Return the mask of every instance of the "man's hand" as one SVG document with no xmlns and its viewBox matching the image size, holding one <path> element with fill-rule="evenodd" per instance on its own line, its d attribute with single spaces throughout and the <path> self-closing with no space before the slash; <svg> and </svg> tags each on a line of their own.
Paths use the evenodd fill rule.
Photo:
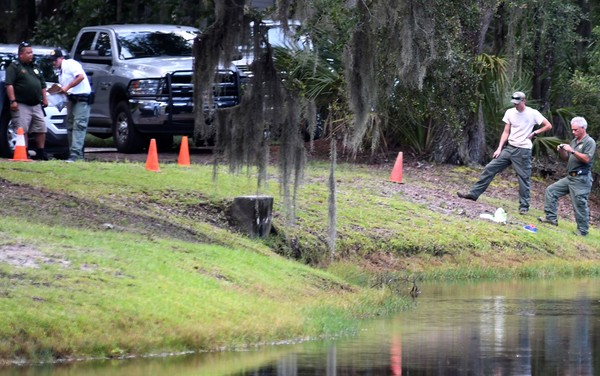
<svg viewBox="0 0 600 376">
<path fill-rule="evenodd" d="M 501 154 L 502 148 L 499 148 L 494 152 L 493 157 L 495 159 Z"/>
<path fill-rule="evenodd" d="M 565 154 L 568 154 L 574 151 L 572 147 L 568 144 L 561 144 L 559 145 L 558 145 L 557 149 L 560 153 L 560 151 L 567 153 Z"/>
</svg>

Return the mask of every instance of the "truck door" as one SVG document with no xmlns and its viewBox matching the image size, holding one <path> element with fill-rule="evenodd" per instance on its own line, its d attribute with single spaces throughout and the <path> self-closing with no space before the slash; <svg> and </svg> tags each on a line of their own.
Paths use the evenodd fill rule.
<svg viewBox="0 0 600 376">
<path fill-rule="evenodd" d="M 80 61 L 89 79 L 95 94 L 95 103 L 91 107 L 89 128 L 88 132 L 100 134 L 103 133 L 110 134 L 112 121 L 111 117 L 109 104 L 111 83 L 108 79 L 112 68 L 112 57 L 113 51 L 109 32 L 94 30 L 83 32 L 80 37 L 74 53 L 74 58 Z"/>
<path fill-rule="evenodd" d="M 112 124 L 110 102 L 110 95 L 112 84 L 110 77 L 112 69 L 112 64 L 89 64 L 90 72 L 87 76 L 93 79 L 93 89 L 95 93 L 95 102 L 99 104 L 91 107 L 91 115 L 97 119 L 99 123 L 107 124 L 109 129 Z M 92 50 L 96 56 L 101 57 L 114 59 L 113 54 L 116 53 L 112 46 L 110 35 L 108 32 L 100 31 L 97 34 L 97 38 Z"/>
</svg>

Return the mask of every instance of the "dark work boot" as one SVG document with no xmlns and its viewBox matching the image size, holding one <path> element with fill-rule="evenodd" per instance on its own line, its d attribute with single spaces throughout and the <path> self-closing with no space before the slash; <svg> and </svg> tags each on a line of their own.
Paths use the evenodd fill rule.
<svg viewBox="0 0 600 376">
<path fill-rule="evenodd" d="M 478 200 L 477 199 L 476 197 L 469 193 L 467 193 L 457 192 L 457 195 L 459 198 L 466 199 L 474 201 Z"/>
<path fill-rule="evenodd" d="M 36 155 L 34 159 L 48 161 L 49 159 L 48 155 L 46 154 L 45 149 L 41 148 L 37 148 L 36 150 L 35 148 Z"/>
<path fill-rule="evenodd" d="M 538 217 L 538 221 L 542 223 L 549 224 L 554 226 L 558 226 L 558 222 L 557 219 L 551 219 L 544 217 Z"/>
</svg>

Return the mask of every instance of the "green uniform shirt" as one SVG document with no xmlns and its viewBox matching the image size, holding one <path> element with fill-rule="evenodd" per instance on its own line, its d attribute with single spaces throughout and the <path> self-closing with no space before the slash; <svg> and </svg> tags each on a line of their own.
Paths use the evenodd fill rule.
<svg viewBox="0 0 600 376">
<path fill-rule="evenodd" d="M 596 148 L 596 144 L 594 140 L 587 134 L 580 142 L 575 138 L 570 142 L 570 146 L 577 152 L 585 154 L 590 157 L 590 163 L 588 164 L 582 162 L 573 155 L 570 155 L 567 164 L 567 172 L 576 172 L 580 170 L 587 172 L 591 171 L 594 156 Z"/>
<path fill-rule="evenodd" d="M 13 61 L 6 70 L 5 84 L 14 86 L 15 98 L 17 102 L 32 106 L 42 103 L 43 98 L 42 93 L 42 88 L 46 88 L 46 83 L 41 71 L 35 64 L 24 64 L 19 61 Z"/>
</svg>

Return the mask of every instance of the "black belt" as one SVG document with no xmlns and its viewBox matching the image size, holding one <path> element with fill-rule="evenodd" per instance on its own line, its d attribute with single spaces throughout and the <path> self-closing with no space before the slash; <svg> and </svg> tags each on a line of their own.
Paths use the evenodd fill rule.
<svg viewBox="0 0 600 376">
<path fill-rule="evenodd" d="M 571 176 L 573 177 L 581 175 L 587 175 L 589 171 L 587 170 L 579 170 L 575 171 L 572 171 L 567 174 Z"/>
<path fill-rule="evenodd" d="M 70 94 L 69 96 L 68 94 L 68 99 L 73 102 L 77 103 L 78 102 L 88 102 L 89 100 L 90 95 L 88 94 Z"/>
</svg>

